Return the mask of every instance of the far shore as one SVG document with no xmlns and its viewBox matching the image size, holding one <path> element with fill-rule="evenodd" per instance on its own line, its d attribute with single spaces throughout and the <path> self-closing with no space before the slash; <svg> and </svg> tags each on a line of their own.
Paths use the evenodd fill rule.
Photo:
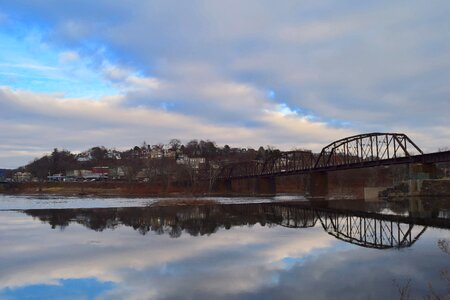
<svg viewBox="0 0 450 300">
<path fill-rule="evenodd" d="M 199 185 L 195 189 L 191 187 L 175 185 L 164 186 L 160 184 L 151 184 L 143 182 L 112 182 L 105 181 L 101 182 L 48 182 L 40 183 L 36 182 L 24 183 L 12 183 L 6 186 L 0 187 L 0 194 L 15 195 L 38 196 L 60 196 L 64 197 L 85 196 L 108 197 L 177 197 L 220 196 L 257 196 L 253 194 L 244 195 L 244 193 L 240 193 L 235 195 L 231 194 L 215 193 L 208 191 L 208 187 Z"/>
<path fill-rule="evenodd" d="M 206 182 L 200 182 L 194 187 L 187 185 L 173 183 L 166 185 L 159 183 L 115 181 L 97 181 L 93 182 L 48 182 L 4 183 L 0 185 L 0 194 L 11 195 L 44 196 L 81 197 L 79 196 L 108 197 L 199 197 L 205 196 L 218 197 L 224 196 L 229 197 L 265 196 L 286 195 L 296 195 L 300 196 L 305 195 L 305 191 L 300 184 L 290 185 L 282 182 L 276 186 L 276 193 L 268 194 L 256 193 L 254 189 L 250 189 L 244 184 L 233 186 L 233 190 L 228 192 L 224 191 L 211 190 Z M 411 182 L 406 181 L 392 188 L 385 188 L 383 198 L 394 199 L 417 196 L 420 197 L 450 197 L 450 179 L 444 179 L 424 180 L 414 184 L 414 189 L 407 185 L 413 186 Z M 366 184 L 355 184 L 351 187 L 335 184 L 332 188 L 329 184 L 327 198 L 328 200 L 337 199 L 367 199 L 365 194 L 366 188 Z M 369 186 L 367 189 L 375 189 Z M 416 186 L 420 185 L 420 189 Z"/>
</svg>

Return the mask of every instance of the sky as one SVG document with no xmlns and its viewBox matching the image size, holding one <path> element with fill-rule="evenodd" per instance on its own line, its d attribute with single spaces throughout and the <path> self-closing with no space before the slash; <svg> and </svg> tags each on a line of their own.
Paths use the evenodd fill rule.
<svg viewBox="0 0 450 300">
<path fill-rule="evenodd" d="M 286 150 L 301 148 L 317 151 L 333 141 L 351 135 L 369 132 L 401 132 L 406 134 L 427 153 L 450 146 L 450 18 L 450 3 L 446 1 L 330 1 L 196 0 L 183 2 L 170 0 L 152 1 L 125 0 L 115 1 L 0 0 L 0 168 L 15 168 L 57 148 L 65 148 L 75 152 L 101 145 L 112 148 L 127 149 L 143 143 L 165 143 L 174 137 L 186 142 L 192 139 L 211 139 L 219 144 L 240 147 L 256 147 L 270 145 Z"/>
</svg>

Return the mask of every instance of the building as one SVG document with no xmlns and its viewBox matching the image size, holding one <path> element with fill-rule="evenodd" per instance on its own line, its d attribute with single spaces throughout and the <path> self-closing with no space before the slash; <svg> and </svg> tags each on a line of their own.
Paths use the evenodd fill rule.
<svg viewBox="0 0 450 300">
<path fill-rule="evenodd" d="M 59 174 L 55 174 L 47 176 L 47 180 L 50 182 L 62 182 L 66 181 L 66 176 L 65 176 L 60 173 Z"/>
<path fill-rule="evenodd" d="M 200 167 L 206 163 L 206 159 L 202 157 L 191 158 L 185 155 L 181 155 L 176 159 L 176 163 L 182 165 L 187 165 L 193 168 L 194 169 L 200 169 Z"/>
<path fill-rule="evenodd" d="M 16 182 L 30 182 L 32 179 L 32 174 L 28 172 L 16 172 L 13 176 L 13 180 Z"/>
<path fill-rule="evenodd" d="M 83 169 L 79 170 L 70 170 L 66 172 L 66 178 L 62 181 L 84 180 L 95 180 L 108 179 L 109 175 L 109 167 L 95 167 L 91 169 L 93 170 L 87 170 Z"/>
<path fill-rule="evenodd" d="M 117 167 L 113 168 L 110 168 L 109 171 L 109 178 L 112 179 L 123 179 L 125 177 L 125 173 L 123 168 L 121 167 Z"/>
</svg>

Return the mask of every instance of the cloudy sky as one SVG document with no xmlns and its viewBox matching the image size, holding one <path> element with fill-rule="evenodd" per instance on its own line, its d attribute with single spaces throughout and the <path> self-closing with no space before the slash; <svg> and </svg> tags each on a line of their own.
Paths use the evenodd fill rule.
<svg viewBox="0 0 450 300">
<path fill-rule="evenodd" d="M 57 147 L 79 152 L 97 144 L 124 149 L 143 142 L 158 143 L 177 137 L 184 142 L 194 138 L 214 140 L 221 145 L 246 146 L 272 145 L 288 150 L 298 146 L 318 151 L 329 142 L 350 135 L 372 131 L 405 132 L 427 152 L 450 146 L 450 18 L 450 3 L 446 1 L 338 1 L 196 1 L 148 1 L 128 0 L 116 1 L 0 0 L 0 167 L 17 167 Z"/>
</svg>

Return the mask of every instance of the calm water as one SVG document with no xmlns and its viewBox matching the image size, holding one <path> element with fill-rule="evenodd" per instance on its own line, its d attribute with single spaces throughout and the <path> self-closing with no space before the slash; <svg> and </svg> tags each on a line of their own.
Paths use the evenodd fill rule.
<svg viewBox="0 0 450 300">
<path fill-rule="evenodd" d="M 449 199 L 439 199 L 431 201 L 411 200 L 400 203 L 329 202 L 285 201 L 294 199 L 280 197 L 276 198 L 206 199 L 195 205 L 173 205 L 173 200 L 150 199 L 28 198 L 0 196 L 0 299 L 400 299 L 399 288 L 409 292 L 412 299 L 420 299 L 433 293 L 444 297 L 449 295 L 449 281 L 445 277 L 445 270 L 450 268 L 450 250 L 445 247 L 450 242 Z"/>
</svg>

